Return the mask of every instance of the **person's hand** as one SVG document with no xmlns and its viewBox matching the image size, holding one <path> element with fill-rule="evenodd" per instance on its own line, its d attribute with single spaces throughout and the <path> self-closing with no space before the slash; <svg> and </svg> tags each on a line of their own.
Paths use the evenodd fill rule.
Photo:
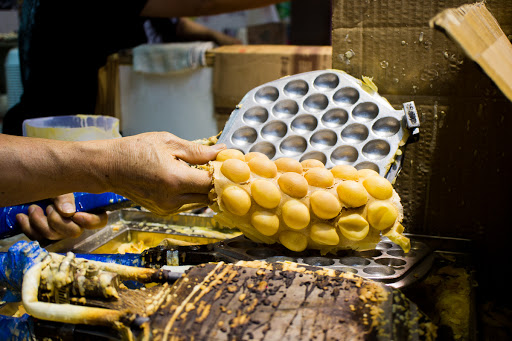
<svg viewBox="0 0 512 341">
<path fill-rule="evenodd" d="M 217 153 L 227 147 L 223 144 L 208 146 L 202 145 L 179 138 L 171 133 L 159 132 L 141 134 L 111 141 L 112 155 L 112 168 L 111 172 L 114 176 L 110 179 L 111 191 L 126 197 L 158 215 L 167 215 L 173 213 L 183 205 L 194 203 L 208 205 L 208 194 L 212 185 L 211 175 L 208 171 L 194 168 L 189 165 L 199 165 L 204 164 L 216 158 Z"/>
<path fill-rule="evenodd" d="M 231 45 L 242 44 L 242 41 L 234 37 L 228 35 L 222 32 L 212 29 L 196 22 L 189 18 L 180 17 L 178 22 L 176 30 L 176 34 L 178 38 L 187 41 L 211 41 L 215 42 L 218 46 L 227 45 Z"/>
<path fill-rule="evenodd" d="M 214 32 L 212 35 L 212 39 L 216 44 L 220 46 L 227 45 L 239 45 L 243 42 L 239 39 L 228 35 L 221 32 Z"/>
<path fill-rule="evenodd" d="M 28 215 L 20 214 L 16 216 L 17 221 L 20 226 L 23 233 L 33 240 L 58 240 L 70 237 L 77 237 L 82 233 L 84 229 L 96 229 L 104 227 L 107 223 L 107 214 L 103 213 L 98 215 L 82 212 L 76 212 L 74 194 L 70 193 L 53 198 L 53 203 L 46 208 L 46 215 L 42 208 L 36 205 L 29 206 L 28 211 Z"/>
</svg>

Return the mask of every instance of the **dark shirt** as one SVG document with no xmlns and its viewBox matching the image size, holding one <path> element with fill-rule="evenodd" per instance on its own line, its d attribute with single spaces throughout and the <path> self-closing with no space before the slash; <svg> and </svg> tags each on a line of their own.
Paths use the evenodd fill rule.
<svg viewBox="0 0 512 341">
<path fill-rule="evenodd" d="M 144 18 L 139 16 L 147 0 L 96 0 L 78 1 L 46 0 L 24 0 L 21 11 L 19 37 L 20 64 L 24 91 L 19 103 L 9 110 L 4 118 L 3 133 L 15 135 L 22 135 L 22 121 L 28 118 L 63 115 L 94 114 L 98 87 L 97 75 L 99 68 L 105 64 L 108 56 L 123 49 L 128 49 L 146 42 L 146 37 L 143 25 Z"/>
<path fill-rule="evenodd" d="M 177 29 L 180 18 L 148 18 L 144 23 L 145 32 L 147 37 L 147 43 L 152 44 L 166 43 L 170 43 L 179 41 L 179 38 L 177 34 Z"/>
</svg>

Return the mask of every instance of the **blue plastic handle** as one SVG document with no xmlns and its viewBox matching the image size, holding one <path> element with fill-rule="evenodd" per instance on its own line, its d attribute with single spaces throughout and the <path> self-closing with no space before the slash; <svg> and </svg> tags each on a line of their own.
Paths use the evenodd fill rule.
<svg viewBox="0 0 512 341">
<path fill-rule="evenodd" d="M 131 206 L 131 201 L 124 197 L 114 193 L 92 194 L 90 193 L 74 192 L 76 209 L 77 212 L 93 212 L 97 210 L 105 210 L 114 209 Z M 47 206 L 51 204 L 51 200 L 50 199 L 14 206 L 0 208 L 0 239 L 22 233 L 16 221 L 16 214 L 23 213 L 27 214 L 29 205 L 36 204 L 39 206 L 45 211 Z"/>
<path fill-rule="evenodd" d="M 7 340 L 11 341 L 20 340 L 35 340 L 36 338 L 34 331 L 34 319 L 27 314 L 22 315 L 24 316 L 18 317 L 12 317 L 8 316 L 0 315 L 0 340 Z"/>
<path fill-rule="evenodd" d="M 0 293 L 0 301 L 13 302 L 17 302 L 21 300 L 21 291 L 24 274 L 35 264 L 39 263 L 49 252 L 42 247 L 36 242 L 19 241 L 10 247 L 7 252 L 0 252 L 0 287 L 6 288 L 5 292 Z M 143 257 L 139 254 L 76 254 L 75 257 L 107 263 L 114 263 L 122 265 L 140 267 L 144 266 Z M 131 281 L 126 282 L 132 286 L 137 285 Z"/>
</svg>

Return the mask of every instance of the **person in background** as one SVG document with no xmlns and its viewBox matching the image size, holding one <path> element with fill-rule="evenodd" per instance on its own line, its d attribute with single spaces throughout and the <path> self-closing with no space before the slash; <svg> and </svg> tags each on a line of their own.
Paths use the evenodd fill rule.
<svg viewBox="0 0 512 341">
<path fill-rule="evenodd" d="M 14 136 L 0 134 L 0 206 L 10 206 L 55 197 L 54 204 L 48 206 L 45 213 L 37 204 L 29 206 L 29 215 L 18 214 L 16 218 L 23 232 L 31 239 L 42 240 L 46 239 L 55 240 L 80 235 L 84 228 L 93 229 L 105 226 L 107 218 L 106 214 L 75 213 L 74 198 L 72 192 L 84 192 L 95 193 L 114 192 L 123 196 L 159 215 L 167 215 L 175 211 L 183 205 L 191 203 L 208 204 L 208 195 L 212 182 L 210 172 L 190 167 L 189 164 L 204 164 L 215 158 L 218 152 L 225 148 L 224 144 L 206 146 L 181 139 L 170 133 L 164 132 L 153 132 L 115 139 L 74 142 Z"/>
<path fill-rule="evenodd" d="M 21 74 L 24 91 L 19 102 L 6 113 L 3 122 L 3 134 L 22 135 L 22 124 L 25 119 L 48 116 L 94 114 L 98 89 L 98 71 L 106 62 L 108 56 L 121 50 L 128 49 L 147 42 L 144 23 L 147 18 L 182 18 L 231 12 L 266 6 L 284 1 L 279 0 L 126 0 L 96 1 L 22 0 L 20 6 L 19 48 Z M 21 141 L 12 136 L 0 135 L 0 146 L 2 158 L 1 176 L 14 182 L 3 180 L 0 187 L 4 206 L 50 197 L 55 197 L 53 206 L 49 206 L 48 217 L 37 207 L 32 206 L 28 216 L 19 215 L 18 220 L 24 232 L 32 239 L 50 239 L 54 240 L 77 235 L 84 228 L 97 228 L 106 225 L 106 216 L 74 212 L 74 199 L 71 194 L 62 195 L 74 191 L 98 192 L 104 189 L 80 185 L 84 180 L 71 175 L 81 171 L 79 163 L 67 168 L 57 162 L 49 173 L 39 174 L 37 170 L 49 167 L 61 148 L 68 149 L 60 142 L 35 142 L 30 139 Z M 131 158 L 142 157 L 139 161 L 131 159 L 136 165 L 123 163 L 117 156 L 115 178 L 123 178 L 118 174 L 124 174 L 128 184 L 135 187 L 131 190 L 120 183 L 115 192 L 126 196 L 156 212 L 165 212 L 170 200 L 176 199 L 172 191 L 164 195 L 162 188 L 168 188 L 172 180 L 159 187 L 152 186 L 164 180 L 149 179 L 157 172 L 137 163 L 150 157 L 158 159 L 156 152 L 163 152 L 172 159 L 160 162 L 160 171 L 164 165 L 171 167 L 168 176 L 176 170 L 172 163 L 176 163 L 175 156 L 188 160 L 183 151 L 171 149 L 175 154 L 163 150 L 161 138 L 143 136 L 120 139 L 120 145 L 129 144 L 134 155 L 124 155 Z M 183 32 L 200 38 L 206 32 L 190 20 L 180 19 Z M 182 190 L 190 188 L 194 172 L 187 175 L 180 166 L 177 186 L 184 186 Z M 114 155 L 122 155 L 122 148 L 113 144 L 108 150 Z M 223 44 L 233 41 L 222 35 L 215 35 L 216 43 Z M 215 157 L 209 151 L 200 161 Z M 35 152 L 49 144 L 50 149 L 40 153 Z M 103 157 L 104 167 L 114 161 Z M 3 188 L 14 184 L 22 186 L 9 190 Z M 170 147 L 182 146 L 186 142 L 174 143 Z M 133 141 L 140 140 L 144 143 L 137 147 Z M 85 160 L 94 161 L 94 157 L 89 154 Z M 46 167 L 38 166 L 38 162 L 28 162 L 32 158 Z M 22 196 L 32 192 L 38 196 Z M 123 165 L 134 169 L 120 169 Z M 154 188 L 157 194 L 151 192 L 149 188 Z M 188 198 L 198 200 L 197 195 Z M 178 191 L 172 184 L 171 189 Z"/>
<path fill-rule="evenodd" d="M 186 1 L 170 0 L 124 0 L 73 2 L 58 0 L 23 0 L 20 11 L 19 48 L 21 75 L 24 90 L 19 102 L 6 113 L 3 123 L 3 133 L 13 135 L 22 135 L 22 124 L 25 119 L 48 116 L 90 114 L 95 112 L 98 89 L 98 71 L 106 62 L 108 56 L 119 51 L 135 47 L 148 41 L 143 23 L 149 18 L 182 18 L 215 14 L 261 7 L 280 2 L 284 0 L 190 0 Z M 176 37 L 213 37 L 220 43 L 233 42 L 224 35 L 215 33 L 188 19 L 178 19 Z M 63 9 L 67 12 L 65 16 L 61 15 Z"/>
</svg>

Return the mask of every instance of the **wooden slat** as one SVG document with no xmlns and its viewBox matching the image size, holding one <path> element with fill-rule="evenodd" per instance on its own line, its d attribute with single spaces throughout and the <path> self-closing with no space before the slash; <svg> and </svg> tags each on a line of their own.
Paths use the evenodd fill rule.
<svg viewBox="0 0 512 341">
<path fill-rule="evenodd" d="M 487 9 L 483 2 L 472 4 L 464 5 L 458 8 L 447 9 L 433 18 L 429 24 L 433 27 L 438 26 L 444 29 L 452 39 L 459 43 L 469 57 L 479 64 L 482 68 L 508 98 L 512 101 L 512 45 L 503 32 L 499 24 L 494 17 Z"/>
</svg>

